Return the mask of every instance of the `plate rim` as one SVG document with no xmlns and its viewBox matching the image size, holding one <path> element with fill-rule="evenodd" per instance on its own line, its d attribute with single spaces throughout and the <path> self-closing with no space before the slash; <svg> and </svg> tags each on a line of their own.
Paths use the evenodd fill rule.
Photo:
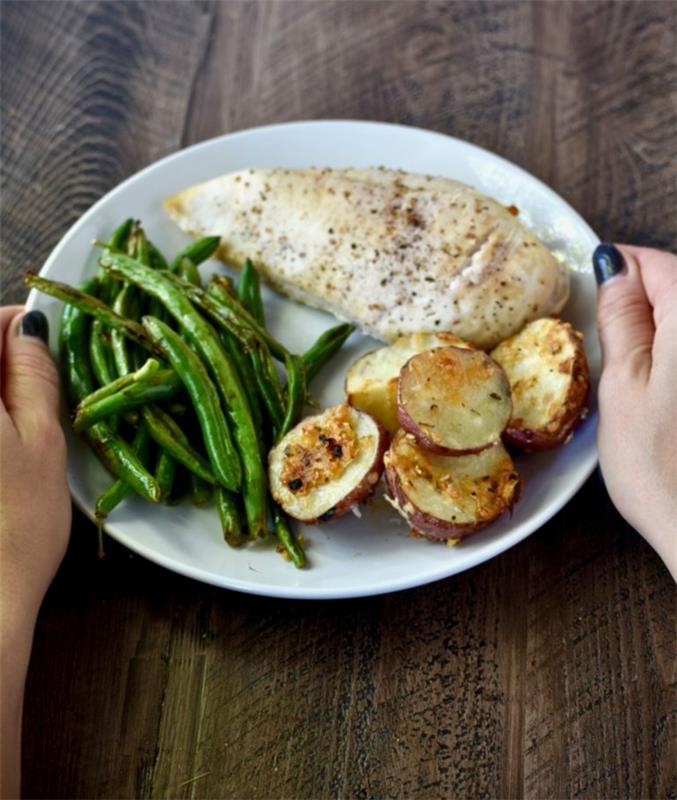
<svg viewBox="0 0 677 800">
<path fill-rule="evenodd" d="M 299 600 L 334 600 L 367 597 L 403 591 L 436 582 L 476 567 L 509 550 L 537 531 L 565 507 L 588 479 L 598 464 L 597 448 L 595 443 L 580 467 L 580 473 L 553 504 L 537 513 L 526 526 L 527 530 L 516 535 L 509 532 L 491 544 L 478 560 L 458 568 L 449 565 L 396 580 L 391 578 L 365 587 L 340 589 L 335 587 L 325 589 L 295 585 L 255 584 L 229 577 L 219 580 L 211 574 L 152 549 L 117 529 L 115 523 L 103 525 L 107 533 L 139 556 L 185 577 L 223 589 L 272 598 Z M 73 237 L 94 218 L 102 206 L 130 186 L 144 179 L 148 173 L 184 156 L 188 152 L 193 153 L 250 136 L 282 129 L 330 126 L 361 126 L 381 129 L 385 128 L 440 138 L 468 149 L 482 158 L 487 158 L 504 166 L 537 187 L 551 199 L 564 206 L 569 214 L 599 243 L 600 238 L 578 211 L 564 198 L 540 179 L 510 160 L 476 144 L 442 132 L 407 124 L 371 120 L 322 118 L 272 123 L 220 134 L 174 151 L 151 163 L 126 178 L 99 198 L 70 226 L 51 251 L 39 271 L 40 276 L 51 268 Z M 91 521 L 96 524 L 95 516 L 75 493 L 69 476 L 69 489 L 73 503 Z M 26 311 L 35 307 L 39 293 L 31 288 L 25 303 Z M 597 412 L 589 416 L 591 424 L 597 425 Z"/>
</svg>

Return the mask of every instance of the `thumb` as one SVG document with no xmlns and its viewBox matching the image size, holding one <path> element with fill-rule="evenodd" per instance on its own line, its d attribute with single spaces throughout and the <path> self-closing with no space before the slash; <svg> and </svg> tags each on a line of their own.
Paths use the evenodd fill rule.
<svg viewBox="0 0 677 800">
<path fill-rule="evenodd" d="M 633 376 L 639 375 L 648 381 L 651 366 L 651 352 L 655 331 L 652 310 L 646 293 L 638 263 L 634 257 L 628 254 L 626 258 L 614 244 L 600 244 L 594 252 L 592 260 L 596 278 L 599 285 L 597 319 L 604 368 L 624 366 L 630 370 Z"/>
<path fill-rule="evenodd" d="M 47 347 L 48 335 L 48 323 L 44 313 L 35 310 L 15 317 L 10 324 L 6 334 L 5 345 L 2 356 L 4 379 L 2 389 L 2 399 L 9 414 L 22 439 L 31 439 L 54 423 L 58 424 L 59 386 L 58 374 Z"/>
</svg>

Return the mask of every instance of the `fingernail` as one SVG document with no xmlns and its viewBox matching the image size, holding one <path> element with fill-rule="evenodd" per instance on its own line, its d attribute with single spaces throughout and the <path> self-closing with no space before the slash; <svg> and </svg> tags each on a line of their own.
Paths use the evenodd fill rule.
<svg viewBox="0 0 677 800">
<path fill-rule="evenodd" d="M 22 317 L 19 327 L 19 333 L 21 336 L 32 337 L 41 339 L 44 343 L 48 343 L 49 333 L 48 320 L 42 311 L 36 310 L 27 313 Z"/>
<path fill-rule="evenodd" d="M 595 275 L 598 285 L 602 284 L 622 271 L 624 266 L 624 260 L 622 254 L 613 244 L 607 243 L 601 243 L 595 250 L 592 257 L 592 261 Z"/>
</svg>

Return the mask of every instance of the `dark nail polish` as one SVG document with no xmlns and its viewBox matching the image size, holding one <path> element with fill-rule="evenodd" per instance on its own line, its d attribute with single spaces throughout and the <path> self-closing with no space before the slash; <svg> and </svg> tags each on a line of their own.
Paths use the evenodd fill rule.
<svg viewBox="0 0 677 800">
<path fill-rule="evenodd" d="M 39 338 L 46 343 L 48 342 L 49 334 L 48 320 L 42 311 L 34 310 L 25 314 L 20 321 L 19 330 L 20 335 L 30 337 Z"/>
<path fill-rule="evenodd" d="M 595 250 L 592 257 L 592 261 L 595 275 L 598 285 L 602 284 L 609 279 L 617 275 L 623 270 L 624 262 L 622 254 L 613 244 L 607 243 L 601 243 Z"/>
</svg>

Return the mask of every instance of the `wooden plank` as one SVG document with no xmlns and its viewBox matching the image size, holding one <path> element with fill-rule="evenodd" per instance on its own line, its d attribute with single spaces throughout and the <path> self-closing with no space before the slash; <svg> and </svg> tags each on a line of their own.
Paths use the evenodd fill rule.
<svg viewBox="0 0 677 800">
<path fill-rule="evenodd" d="M 204 54 L 212 10 L 192 3 L 95 3 L 3 2 L 3 68 L 0 88 L 4 109 L 1 158 L 3 190 L 0 260 L 3 302 L 15 302 L 27 295 L 21 279 L 27 269 L 37 270 L 71 224 L 104 193 L 131 174 L 181 146 L 194 77 Z"/>
</svg>

